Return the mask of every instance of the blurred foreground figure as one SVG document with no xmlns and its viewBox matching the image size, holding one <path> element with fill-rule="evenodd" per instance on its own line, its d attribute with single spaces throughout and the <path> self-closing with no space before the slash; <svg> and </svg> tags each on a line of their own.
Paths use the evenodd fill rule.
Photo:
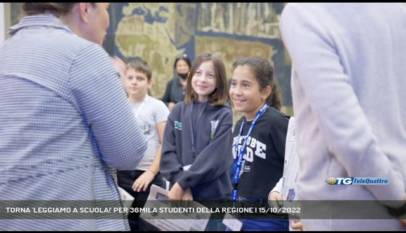
<svg viewBox="0 0 406 233">
<path fill-rule="evenodd" d="M 280 26 L 283 40 L 291 57 L 293 66 L 292 81 L 293 104 L 296 121 L 296 135 L 300 168 L 298 172 L 297 188 L 299 200 L 370 200 L 368 209 L 364 210 L 366 214 L 379 214 L 380 218 L 376 220 L 366 219 L 346 219 L 342 217 L 361 209 L 346 209 L 330 208 L 325 210 L 324 220 L 301 219 L 305 230 L 405 230 L 397 216 L 390 218 L 388 207 L 397 208 L 401 206 L 405 197 L 406 167 L 406 91 L 406 42 L 406 10 L 403 4 L 326 4 L 288 4 L 282 13 Z M 345 177 L 380 178 L 388 180 L 386 185 L 329 185 L 325 181 L 330 178 Z M 385 200 L 398 200 L 397 203 L 382 202 Z"/>
<path fill-rule="evenodd" d="M 98 207 L 92 205 L 94 200 L 109 200 L 120 205 L 117 187 L 110 173 L 112 169 L 135 169 L 146 148 L 146 143 L 143 135 L 137 124 L 110 58 L 101 46 L 109 24 L 108 3 L 24 3 L 25 17 L 10 29 L 11 37 L 0 49 L 0 135 L 0 199 L 3 204 L 8 200 L 28 201 L 43 200 L 41 207 L 56 204 L 52 200 L 88 200 L 88 207 Z M 87 219 L 24 219 L 0 220 L 0 230 L 129 230 L 128 223 L 125 218 L 97 219 L 88 213 Z"/>
</svg>

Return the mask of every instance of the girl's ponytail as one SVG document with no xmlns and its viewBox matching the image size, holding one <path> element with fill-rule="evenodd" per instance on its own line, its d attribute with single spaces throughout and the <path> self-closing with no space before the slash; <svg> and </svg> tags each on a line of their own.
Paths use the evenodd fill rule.
<svg viewBox="0 0 406 233">
<path fill-rule="evenodd" d="M 273 107 L 280 111 L 282 106 L 282 97 L 279 86 L 278 85 L 276 82 L 274 82 L 270 85 L 272 85 L 272 91 L 271 95 L 267 98 L 266 102 L 268 105 Z"/>
</svg>

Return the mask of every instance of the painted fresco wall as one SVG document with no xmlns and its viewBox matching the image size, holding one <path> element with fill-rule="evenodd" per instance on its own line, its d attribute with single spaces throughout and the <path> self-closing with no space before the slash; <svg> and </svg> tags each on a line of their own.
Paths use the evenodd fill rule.
<svg viewBox="0 0 406 233">
<path fill-rule="evenodd" d="M 230 77 L 232 64 L 235 59 L 242 56 L 258 55 L 272 60 L 276 68 L 276 74 L 283 96 L 283 100 L 286 107 L 285 112 L 291 114 L 290 73 L 290 62 L 282 43 L 278 26 L 280 14 L 283 8 L 284 3 L 111 3 L 110 12 L 110 27 L 104 45 L 107 51 L 112 55 L 123 57 L 138 56 L 142 57 L 152 66 L 154 83 L 152 94 L 157 97 L 162 97 L 166 83 L 173 76 L 173 63 L 176 56 L 186 54 L 193 60 L 196 55 L 205 52 L 215 53 L 221 56 L 226 64 L 228 77 Z M 17 23 L 21 13 L 21 3 L 10 3 L 11 25 Z"/>
<path fill-rule="evenodd" d="M 105 43 L 105 47 L 111 55 L 117 55 L 122 57 L 137 56 L 144 58 L 153 68 L 153 77 L 155 81 L 152 94 L 158 97 L 162 97 L 167 81 L 172 78 L 173 70 L 173 63 L 176 56 L 186 54 L 193 60 L 196 55 L 205 52 L 215 53 L 222 57 L 226 65 L 228 77 L 230 77 L 232 63 L 238 57 L 255 55 L 267 58 L 274 62 L 276 69 L 276 73 L 283 95 L 283 99 L 286 106 L 291 106 L 290 83 L 290 65 L 280 37 L 279 26 L 279 17 L 283 7 L 283 3 L 112 3 L 110 8 L 111 24 Z"/>
</svg>

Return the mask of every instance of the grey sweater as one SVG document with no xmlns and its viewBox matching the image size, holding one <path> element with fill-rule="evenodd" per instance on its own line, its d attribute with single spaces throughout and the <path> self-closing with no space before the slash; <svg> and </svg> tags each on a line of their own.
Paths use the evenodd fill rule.
<svg viewBox="0 0 406 233">
<path fill-rule="evenodd" d="M 232 113 L 230 107 L 226 106 L 213 106 L 209 104 L 191 104 L 187 105 L 183 102 L 179 102 L 174 108 L 168 118 L 165 130 L 162 152 L 161 167 L 160 172 L 173 184 L 177 182 L 184 189 L 191 188 L 194 200 L 223 200 L 229 198 L 231 191 L 231 181 L 229 175 L 232 162 Z"/>
<path fill-rule="evenodd" d="M 293 63 L 292 82 L 293 107 L 295 115 L 298 156 L 300 166 L 297 179 L 298 200 L 368 200 L 372 203 L 377 200 L 403 200 L 406 189 L 406 100 L 406 65 L 406 7 L 401 4 L 390 3 L 368 4 L 362 3 L 340 4 L 336 3 L 312 4 L 292 4 L 286 6 L 281 16 L 281 34 Z M 335 216 L 343 215 L 343 211 L 338 208 L 327 208 L 325 216 L 330 218 L 323 221 L 304 219 L 304 229 L 312 231 L 332 231 L 405 230 L 397 219 L 389 219 L 386 208 L 376 203 L 375 209 L 370 206 L 367 212 L 381 214 L 381 220 L 341 219 Z M 372 177 L 385 178 L 390 182 L 386 185 L 328 185 L 325 180 L 330 177 Z"/>
</svg>

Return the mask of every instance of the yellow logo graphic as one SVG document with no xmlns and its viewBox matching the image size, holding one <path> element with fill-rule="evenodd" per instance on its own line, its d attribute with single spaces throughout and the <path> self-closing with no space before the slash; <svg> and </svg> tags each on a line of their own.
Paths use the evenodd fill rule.
<svg viewBox="0 0 406 233">
<path fill-rule="evenodd" d="M 331 177 L 326 180 L 327 184 L 331 185 L 335 185 L 336 183 L 336 178 L 332 177 Z"/>
</svg>

